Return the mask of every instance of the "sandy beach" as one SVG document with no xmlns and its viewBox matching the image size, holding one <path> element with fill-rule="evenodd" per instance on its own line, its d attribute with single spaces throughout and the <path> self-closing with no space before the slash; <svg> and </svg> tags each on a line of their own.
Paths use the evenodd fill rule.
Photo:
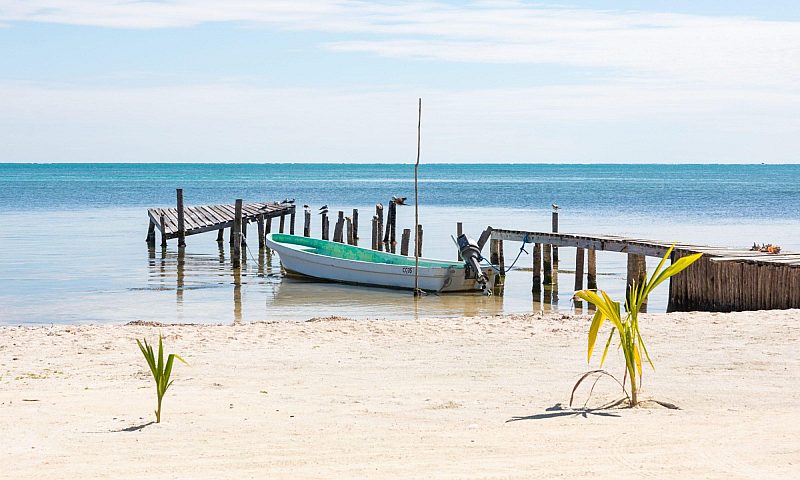
<svg viewBox="0 0 800 480">
<path fill-rule="evenodd" d="M 0 427 L 2 438 L 0 478 L 28 479 L 95 478 L 214 478 L 618 478 L 623 474 L 644 478 L 792 478 L 800 475 L 800 390 L 799 310 L 723 314 L 703 313 L 655 314 L 644 317 L 643 332 L 657 369 L 645 371 L 643 397 L 675 403 L 682 410 L 670 410 L 651 403 L 635 409 L 572 411 L 567 406 L 573 383 L 585 370 L 587 315 L 552 314 L 450 319 L 356 321 L 338 318 L 225 326 L 61 326 L 0 328 Z M 165 398 L 162 424 L 152 424 L 156 393 L 134 338 L 156 339 L 161 331 L 168 350 L 183 355 L 191 366 L 176 365 L 173 375 L 175 382 Z M 592 407 L 622 397 L 614 381 L 600 380 L 587 406 Z M 613 351 L 606 368 L 621 375 L 622 359 Z M 586 389 L 578 392 L 578 407 L 586 401 Z"/>
</svg>

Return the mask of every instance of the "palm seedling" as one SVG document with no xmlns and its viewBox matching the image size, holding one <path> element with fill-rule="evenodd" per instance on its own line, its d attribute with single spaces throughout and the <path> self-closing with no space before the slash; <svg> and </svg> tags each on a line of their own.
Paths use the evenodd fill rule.
<svg viewBox="0 0 800 480">
<path fill-rule="evenodd" d="M 172 384 L 174 380 L 170 380 L 173 363 L 175 358 L 187 365 L 189 364 L 176 354 L 168 354 L 166 362 L 164 362 L 163 339 L 159 334 L 158 357 L 156 357 L 152 346 L 148 344 L 146 338 L 143 343 L 136 339 L 138 345 L 148 364 L 156 385 L 157 395 L 156 423 L 160 423 L 161 415 L 162 400 L 167 390 Z"/>
<path fill-rule="evenodd" d="M 590 325 L 588 336 L 588 352 L 587 361 L 590 361 L 600 328 L 608 320 L 612 325 L 600 362 L 600 369 L 604 362 L 615 333 L 618 333 L 619 347 L 622 351 L 626 366 L 625 371 L 630 387 L 630 404 L 635 407 L 638 403 L 638 388 L 641 384 L 642 370 L 642 354 L 646 358 L 647 362 L 654 368 L 640 333 L 638 315 L 649 294 L 662 282 L 684 270 L 701 257 L 701 253 L 689 255 L 676 260 L 668 268 L 663 267 L 673 250 L 674 244 L 668 250 L 649 279 L 639 284 L 635 283 L 629 286 L 626 302 L 627 313 L 623 319 L 621 314 L 620 303 L 613 300 L 603 291 L 582 290 L 575 293 L 576 297 L 595 305 L 597 310 Z M 581 377 L 574 387 L 573 392 L 591 374 L 599 371 L 592 371 Z M 621 383 L 625 389 L 625 378 Z"/>
</svg>

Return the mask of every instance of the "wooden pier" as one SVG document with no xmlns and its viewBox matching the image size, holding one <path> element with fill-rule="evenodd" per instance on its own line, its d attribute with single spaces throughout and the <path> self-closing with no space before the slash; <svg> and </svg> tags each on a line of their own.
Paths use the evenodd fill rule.
<svg viewBox="0 0 800 480">
<path fill-rule="evenodd" d="M 231 228 L 231 243 L 234 239 L 234 232 L 237 222 L 241 223 L 241 232 L 246 238 L 246 225 L 251 222 L 258 222 L 259 245 L 263 245 L 265 233 L 269 233 L 272 218 L 280 218 L 280 232 L 283 233 L 286 215 L 290 216 L 289 227 L 290 233 L 294 234 L 295 207 L 294 203 L 256 203 L 242 204 L 239 213 L 237 203 L 232 204 L 210 205 L 186 207 L 183 202 L 183 189 L 177 189 L 177 208 L 151 208 L 147 210 L 149 221 L 148 231 L 146 239 L 147 243 L 155 243 L 155 231 L 159 231 L 162 241 L 162 246 L 166 246 L 167 240 L 177 238 L 181 247 L 185 245 L 184 237 L 211 231 L 218 231 L 217 241 L 223 241 L 222 231 L 226 228 Z"/>
<path fill-rule="evenodd" d="M 668 311 L 716 311 L 723 312 L 752 310 L 800 308 L 800 253 L 787 253 L 773 254 L 743 249 L 676 243 L 671 260 L 695 253 L 704 253 L 703 257 L 685 271 L 670 280 Z M 582 252 L 576 255 L 576 272 L 581 272 L 580 278 L 576 278 L 576 290 L 583 286 L 584 259 L 583 250 L 588 250 L 588 288 L 596 288 L 596 251 L 620 252 L 628 255 L 628 282 L 639 281 L 645 272 L 644 256 L 663 257 L 672 243 L 609 235 L 591 235 L 492 229 L 491 240 L 533 243 L 534 258 L 532 291 L 539 292 L 542 265 L 537 265 L 537 259 L 544 264 L 544 287 L 548 287 L 553 276 L 550 270 L 557 261 L 549 256 L 552 248 L 573 247 Z M 539 259 L 538 252 L 544 252 L 544 259 Z"/>
</svg>

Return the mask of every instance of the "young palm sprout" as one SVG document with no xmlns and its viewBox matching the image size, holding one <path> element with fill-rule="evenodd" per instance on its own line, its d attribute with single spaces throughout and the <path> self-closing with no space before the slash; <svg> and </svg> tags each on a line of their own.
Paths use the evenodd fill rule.
<svg viewBox="0 0 800 480">
<path fill-rule="evenodd" d="M 169 354 L 165 363 L 164 361 L 163 342 L 161 335 L 159 335 L 158 358 L 156 359 L 153 348 L 148 344 L 146 338 L 143 345 L 137 338 L 137 343 L 148 364 L 156 385 L 157 395 L 156 423 L 160 423 L 161 415 L 162 400 L 167 390 L 171 385 L 174 380 L 170 381 L 170 377 L 175 357 L 188 366 L 188 363 L 179 356 L 175 354 Z"/>
<path fill-rule="evenodd" d="M 600 328 L 607 319 L 613 324 L 600 361 L 601 369 L 616 331 L 618 333 L 620 348 L 622 350 L 626 366 L 626 375 L 629 381 L 631 391 L 630 404 L 635 407 L 638 403 L 638 394 L 637 377 L 641 384 L 642 370 L 642 353 L 652 368 L 654 367 L 640 334 L 638 315 L 649 294 L 662 282 L 684 270 L 701 257 L 701 253 L 689 255 L 678 259 L 665 269 L 664 265 L 674 249 L 673 244 L 664 256 L 649 280 L 638 285 L 634 283 L 629 286 L 626 304 L 627 315 L 622 318 L 619 302 L 614 301 L 603 291 L 583 290 L 576 292 L 575 296 L 596 306 L 597 310 L 590 325 L 588 337 L 588 361 L 590 361 Z M 584 375 L 575 386 L 575 388 L 588 377 Z"/>
</svg>

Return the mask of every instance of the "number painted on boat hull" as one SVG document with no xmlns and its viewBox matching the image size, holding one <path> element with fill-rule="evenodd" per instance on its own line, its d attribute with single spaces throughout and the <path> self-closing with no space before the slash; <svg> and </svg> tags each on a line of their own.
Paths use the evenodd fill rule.
<svg viewBox="0 0 800 480">
<path fill-rule="evenodd" d="M 414 272 L 414 271 L 413 267 L 402 267 L 402 272 L 405 274 L 413 274 Z"/>
</svg>

